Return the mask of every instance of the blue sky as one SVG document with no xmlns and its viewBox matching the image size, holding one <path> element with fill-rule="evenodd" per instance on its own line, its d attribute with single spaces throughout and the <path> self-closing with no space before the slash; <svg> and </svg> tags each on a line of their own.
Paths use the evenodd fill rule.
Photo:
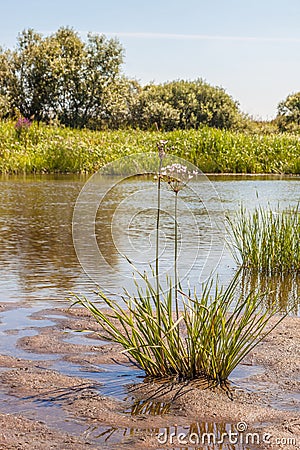
<svg viewBox="0 0 300 450">
<path fill-rule="evenodd" d="M 125 48 L 124 72 L 129 76 L 137 79 L 144 84 L 150 81 L 159 82 L 176 79 L 193 79 L 201 77 L 211 84 L 224 87 L 231 96 L 240 102 L 241 109 L 257 118 L 269 119 L 275 116 L 278 103 L 290 93 L 300 91 L 300 0 L 247 0 L 215 0 L 211 1 L 195 0 L 154 0 L 146 2 L 134 0 L 87 0 L 83 1 L 57 0 L 47 1 L 39 0 L 14 1 L 0 0 L 0 45 L 11 48 L 15 45 L 17 35 L 22 29 L 30 27 L 45 34 L 56 31 L 60 26 L 72 26 L 84 36 L 87 31 L 104 33 L 110 36 L 117 36 Z"/>
</svg>

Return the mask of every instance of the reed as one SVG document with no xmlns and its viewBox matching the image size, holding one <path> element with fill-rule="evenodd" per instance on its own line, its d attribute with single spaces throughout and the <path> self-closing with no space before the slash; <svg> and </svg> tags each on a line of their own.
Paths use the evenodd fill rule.
<svg viewBox="0 0 300 450">
<path fill-rule="evenodd" d="M 227 224 L 230 237 L 229 244 L 233 255 L 237 263 L 246 269 L 269 275 L 275 274 L 300 273 L 300 248 L 299 244 L 300 236 L 300 210 L 299 205 L 282 210 L 278 206 L 274 210 L 270 207 L 264 208 L 260 206 L 253 211 L 248 211 L 242 206 L 233 217 L 227 216 Z"/>
<path fill-rule="evenodd" d="M 20 133 L 16 130 L 14 121 L 0 121 L 0 173 L 43 173 L 64 172 L 81 173 L 85 172 L 92 173 L 110 162 L 128 154 L 155 152 L 158 141 L 167 140 L 170 147 L 174 147 L 174 154 L 192 163 L 205 173 L 300 173 L 300 161 L 299 157 L 300 147 L 299 135 L 293 134 L 254 134 L 221 130 L 205 127 L 195 130 L 178 130 L 166 133 L 155 131 L 126 130 L 106 131 L 77 130 L 57 126 L 33 123 L 29 128 Z"/>
</svg>

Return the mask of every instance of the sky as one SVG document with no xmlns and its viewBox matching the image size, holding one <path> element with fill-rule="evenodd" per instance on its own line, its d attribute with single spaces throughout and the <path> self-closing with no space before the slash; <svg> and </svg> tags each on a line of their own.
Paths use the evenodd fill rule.
<svg viewBox="0 0 300 450">
<path fill-rule="evenodd" d="M 300 0 L 182 0 L 153 0 L 145 2 L 138 0 L 54 0 L 48 1 L 38 0 L 14 1 L 0 0 L 0 47 L 9 48 L 15 47 L 17 34 L 24 29 L 32 28 L 46 35 L 54 32 L 61 26 L 71 26 L 84 38 L 87 32 L 103 33 L 110 37 L 117 37 L 125 49 L 124 74 L 145 84 L 151 82 L 160 83 L 177 79 L 191 80 L 201 78 L 213 85 L 223 87 L 229 95 L 239 102 L 241 110 L 256 119 L 271 119 L 276 116 L 278 103 L 291 93 L 300 91 Z"/>
</svg>

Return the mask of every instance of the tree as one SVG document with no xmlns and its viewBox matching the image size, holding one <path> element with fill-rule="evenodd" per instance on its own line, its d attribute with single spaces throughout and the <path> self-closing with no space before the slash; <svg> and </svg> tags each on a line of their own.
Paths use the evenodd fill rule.
<svg viewBox="0 0 300 450">
<path fill-rule="evenodd" d="M 193 81 L 187 81 L 181 80 L 158 85 L 151 84 L 145 87 L 141 92 L 133 116 L 134 123 L 141 128 L 149 128 L 156 122 L 159 127 L 166 130 L 171 130 L 177 128 L 186 129 L 193 128 L 197 128 L 202 125 L 206 125 L 218 128 L 230 128 L 236 125 L 241 118 L 237 103 L 221 88 L 211 86 L 200 79 Z"/>
<path fill-rule="evenodd" d="M 0 48 L 0 118 L 2 118 L 11 115 L 12 109 L 11 98 L 8 92 L 9 67 L 8 58 L 7 52 L 5 52 Z"/>
<path fill-rule="evenodd" d="M 39 121 L 45 118 L 50 105 L 50 99 L 53 94 L 52 90 L 53 86 L 51 68 L 51 55 L 45 41 L 43 41 L 42 36 L 30 29 L 21 33 L 18 38 L 18 42 L 16 50 L 2 53 L 2 58 L 6 60 L 7 70 L 7 75 L 5 85 L 1 79 L 1 88 L 5 89 L 6 95 L 10 98 L 11 106 L 19 111 L 25 118 L 34 118 Z"/>
<path fill-rule="evenodd" d="M 142 88 L 137 82 L 128 79 L 120 72 L 123 61 L 123 48 L 117 40 L 107 38 L 103 35 L 91 34 L 84 40 L 71 28 L 63 27 L 51 35 L 45 37 L 31 29 L 25 30 L 18 36 L 16 49 L 4 52 L 0 48 L 0 117 L 17 111 L 27 119 L 48 122 L 52 119 L 57 119 L 62 124 L 70 127 L 111 128 L 130 126 L 145 129 L 150 129 L 157 125 L 162 130 L 198 128 L 203 125 L 219 128 L 233 128 L 240 124 L 243 119 L 236 102 L 221 88 L 212 86 L 200 79 L 193 81 L 180 80 L 157 85 L 151 84 Z"/>
<path fill-rule="evenodd" d="M 99 121 L 99 118 L 94 121 L 94 126 L 91 119 L 87 125 L 91 128 L 107 127 L 111 129 L 125 128 L 132 126 L 133 121 L 132 118 L 132 112 L 135 108 L 137 98 L 141 88 L 137 81 L 133 80 L 129 80 L 124 76 L 122 77 L 118 77 L 112 85 L 108 86 L 104 92 L 105 104 L 105 109 L 103 112 L 102 121 Z"/>
<path fill-rule="evenodd" d="M 77 33 L 72 29 L 63 27 L 51 36 L 45 37 L 31 29 L 22 32 L 18 38 L 17 48 L 13 51 L 1 52 L 1 57 L 8 68 L 7 78 L 0 76 L 0 93 L 5 90 L 5 95 L 11 98 L 12 107 L 18 109 L 24 117 L 47 121 L 52 117 L 56 117 L 65 125 L 76 127 L 86 126 L 90 120 L 102 119 L 106 110 L 106 96 L 110 88 L 114 89 L 115 85 L 121 78 L 120 67 L 123 61 L 123 49 L 116 39 L 108 39 L 102 35 L 88 35 L 87 42 L 83 42 Z"/>
<path fill-rule="evenodd" d="M 117 40 L 113 39 L 108 40 L 105 36 L 88 34 L 87 43 L 83 43 L 79 37 L 73 30 L 66 28 L 61 28 L 57 33 L 49 38 L 50 46 L 56 48 L 56 56 L 53 66 L 53 74 L 56 81 L 56 95 L 54 111 L 62 123 L 71 126 L 82 127 L 87 125 L 90 121 L 101 120 L 106 113 L 106 97 L 110 90 L 113 90 L 120 80 L 120 67 L 123 61 L 123 50 Z"/>
<path fill-rule="evenodd" d="M 292 131 L 299 129 L 300 125 L 300 92 L 288 95 L 286 99 L 279 103 L 278 108 L 278 114 L 276 120 L 278 124 L 280 130 L 283 131 L 287 130 Z"/>
</svg>

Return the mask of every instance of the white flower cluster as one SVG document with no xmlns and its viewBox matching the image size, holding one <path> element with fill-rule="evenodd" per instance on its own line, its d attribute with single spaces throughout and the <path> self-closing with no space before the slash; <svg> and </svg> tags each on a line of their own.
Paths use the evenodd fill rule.
<svg viewBox="0 0 300 450">
<path fill-rule="evenodd" d="M 182 165 L 178 163 L 174 163 L 174 164 L 166 166 L 161 169 L 161 173 L 160 175 L 162 180 L 168 183 L 172 190 L 176 193 L 183 189 L 188 182 L 196 175 L 199 173 L 195 170 L 191 172 L 187 170 L 187 167 Z"/>
</svg>

